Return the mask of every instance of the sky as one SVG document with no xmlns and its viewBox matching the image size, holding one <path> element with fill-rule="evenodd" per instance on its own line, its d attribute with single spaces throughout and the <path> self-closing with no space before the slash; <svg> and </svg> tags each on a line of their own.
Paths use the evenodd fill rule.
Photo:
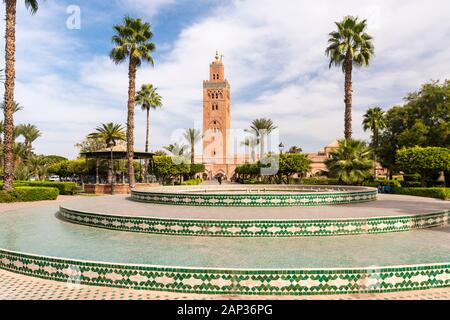
<svg viewBox="0 0 450 320">
<path fill-rule="evenodd" d="M 329 61 L 325 55 L 328 33 L 335 29 L 334 22 L 350 14 L 368 20 L 368 31 L 374 38 L 376 56 L 368 68 L 356 69 L 354 73 L 354 109 L 353 128 L 355 138 L 368 139 L 369 133 L 363 133 L 361 125 L 363 113 L 370 107 L 379 106 L 385 109 L 402 103 L 407 93 L 418 90 L 422 84 L 433 79 L 450 79 L 450 2 L 446 0 L 378 0 L 315 0 L 228 0 L 48 0 L 41 3 L 39 12 L 32 17 L 26 10 L 23 1 L 18 1 L 16 70 L 16 99 L 25 109 L 16 114 L 15 123 L 34 123 L 44 134 L 33 144 L 37 154 L 56 154 L 76 159 L 78 152 L 74 145 L 101 123 L 114 122 L 125 124 L 128 80 L 126 65 L 115 65 L 109 58 L 114 25 L 120 23 L 125 15 L 142 18 L 151 24 L 157 49 L 154 54 L 155 66 L 143 65 L 138 71 L 137 86 L 152 82 L 163 98 L 164 107 L 151 113 L 150 148 L 155 151 L 173 142 L 176 132 L 189 127 L 202 128 L 202 81 L 208 79 L 209 65 L 218 49 L 223 56 L 226 76 L 231 85 L 232 128 L 245 129 L 255 118 L 271 118 L 279 128 L 279 138 L 285 146 L 299 145 L 305 151 L 314 152 L 343 135 L 344 112 L 342 71 L 338 68 L 328 68 Z M 136 147 L 143 150 L 145 139 L 145 113 L 136 108 Z M 0 51 L 4 52 L 4 21 L 2 19 Z"/>
</svg>

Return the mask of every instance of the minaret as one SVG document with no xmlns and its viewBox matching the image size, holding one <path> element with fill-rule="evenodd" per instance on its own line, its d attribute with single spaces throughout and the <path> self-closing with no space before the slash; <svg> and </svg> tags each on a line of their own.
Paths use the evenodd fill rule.
<svg viewBox="0 0 450 320">
<path fill-rule="evenodd" d="M 207 163 L 224 164 L 228 162 L 229 152 L 230 107 L 230 86 L 224 75 L 224 66 L 217 50 L 215 59 L 210 65 L 210 71 L 209 80 L 203 81 L 203 130 L 204 134 L 203 143 L 203 162 Z"/>
</svg>

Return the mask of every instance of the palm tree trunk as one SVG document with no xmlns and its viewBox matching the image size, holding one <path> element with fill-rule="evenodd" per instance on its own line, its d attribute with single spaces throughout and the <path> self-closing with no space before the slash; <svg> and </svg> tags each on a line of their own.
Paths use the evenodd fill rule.
<svg viewBox="0 0 450 320">
<path fill-rule="evenodd" d="M 145 152 L 148 152 L 149 148 L 149 128 L 150 124 L 149 119 L 149 113 L 150 109 L 148 108 L 146 108 L 146 137 L 145 148 Z M 148 181 L 147 177 L 148 175 L 148 169 L 149 163 L 148 159 L 145 159 L 144 164 L 144 168 L 143 172 L 144 176 L 144 182 L 147 183 Z"/>
<path fill-rule="evenodd" d="M 16 14 L 16 0 L 6 0 L 6 20 L 5 43 L 5 72 L 6 80 L 5 78 L 4 111 L 4 175 L 4 182 L 3 189 L 8 190 L 13 189 L 14 169 L 14 156 L 13 152 L 14 142 L 14 123 L 13 119 L 14 101 L 15 73 L 15 36 Z"/>
<path fill-rule="evenodd" d="M 265 136 L 261 135 L 260 142 L 260 161 L 263 158 L 265 149 L 264 141 L 264 137 Z"/>
<path fill-rule="evenodd" d="M 128 168 L 129 184 L 130 188 L 134 188 L 135 186 L 134 161 L 134 119 L 135 97 L 135 87 L 137 68 L 137 64 L 135 60 L 130 57 L 129 70 L 129 79 L 128 102 L 128 107 L 127 130 L 127 148 Z"/>
<path fill-rule="evenodd" d="M 145 148 L 145 152 L 148 152 L 149 148 L 149 124 L 150 126 L 149 119 L 149 113 L 150 109 L 148 108 L 146 108 L 146 137 Z"/>
<path fill-rule="evenodd" d="M 194 164 L 195 162 L 195 141 L 193 141 L 195 140 L 191 141 L 191 164 Z"/>
<path fill-rule="evenodd" d="M 346 59 L 344 63 L 345 79 L 345 136 L 345 140 L 352 140 L 352 91 L 353 93 L 352 86 L 352 64 L 353 62 L 348 52 Z"/>
</svg>

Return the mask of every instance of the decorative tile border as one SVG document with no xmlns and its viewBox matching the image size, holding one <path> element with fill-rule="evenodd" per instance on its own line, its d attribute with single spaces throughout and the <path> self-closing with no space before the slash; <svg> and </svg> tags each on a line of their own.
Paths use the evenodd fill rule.
<svg viewBox="0 0 450 320">
<path fill-rule="evenodd" d="M 346 269 L 316 269 L 260 270 L 224 269 L 181 268 L 143 265 L 133 265 L 93 262 L 38 256 L 9 251 L 0 249 L 0 268 L 25 275 L 70 283 L 136 289 L 189 293 L 214 294 L 275 295 L 316 295 L 370 293 L 426 289 L 450 286 L 450 263 L 406 266 L 399 266 Z"/>
<path fill-rule="evenodd" d="M 399 232 L 443 226 L 448 223 L 450 210 L 428 214 L 386 217 L 339 219 L 329 220 L 318 219 L 314 220 L 204 220 L 194 219 L 190 220 L 110 215 L 82 211 L 60 207 L 60 216 L 69 222 L 95 227 L 123 231 L 156 234 L 191 236 L 243 237 L 287 237 L 310 236 L 328 236 L 387 233 L 392 232 Z"/>
<path fill-rule="evenodd" d="M 329 186 L 325 187 L 313 186 L 250 186 L 240 185 L 231 187 L 192 186 L 188 187 L 167 187 L 148 190 L 138 190 L 136 189 L 131 191 L 131 199 L 135 201 L 171 205 L 196 206 L 239 207 L 271 207 L 294 206 L 313 206 L 334 205 L 373 201 L 377 199 L 377 189 L 365 187 L 351 187 Z M 227 191 L 231 192 L 227 194 L 222 193 Z"/>
</svg>

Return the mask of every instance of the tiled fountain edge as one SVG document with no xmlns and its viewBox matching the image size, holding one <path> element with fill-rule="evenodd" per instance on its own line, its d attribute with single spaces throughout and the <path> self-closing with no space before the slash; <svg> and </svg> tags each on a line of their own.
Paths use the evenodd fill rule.
<svg viewBox="0 0 450 320">
<path fill-rule="evenodd" d="M 288 237 L 311 236 L 333 236 L 367 234 L 381 234 L 393 232 L 403 232 L 412 230 L 439 227 L 448 224 L 450 209 L 434 213 L 387 217 L 359 218 L 353 218 L 326 220 L 319 219 L 297 220 L 213 220 L 191 219 L 180 219 L 141 217 L 110 215 L 72 209 L 61 206 L 59 214 L 63 219 L 73 223 L 94 227 L 121 231 L 186 236 L 244 237 Z"/>
<path fill-rule="evenodd" d="M 263 270 L 182 268 L 144 265 L 132 265 L 85 261 L 33 255 L 0 249 L 0 268 L 13 272 L 36 277 L 63 282 L 90 285 L 137 289 L 186 293 L 213 294 L 274 295 L 320 295 L 388 292 L 448 287 L 450 283 L 450 263 L 445 263 L 421 265 L 339 269 L 309 269 Z"/>
</svg>

